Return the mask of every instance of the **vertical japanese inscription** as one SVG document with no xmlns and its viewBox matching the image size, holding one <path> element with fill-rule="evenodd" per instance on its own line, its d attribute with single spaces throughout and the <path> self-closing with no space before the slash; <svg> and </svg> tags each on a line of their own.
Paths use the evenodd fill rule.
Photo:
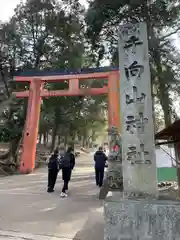
<svg viewBox="0 0 180 240">
<path fill-rule="evenodd" d="M 143 64 L 139 63 L 137 58 L 136 56 L 138 49 L 136 48 L 141 47 L 142 47 L 143 43 L 143 41 L 139 38 L 140 32 L 137 28 L 133 28 L 131 32 L 132 35 L 128 36 L 127 31 L 127 29 L 123 30 L 122 29 L 122 34 L 121 36 L 123 40 L 124 38 L 124 45 L 123 47 L 125 59 L 124 64 L 124 70 L 126 78 L 130 85 L 133 85 L 130 90 L 132 93 L 132 98 L 129 93 L 125 95 L 127 108 L 129 104 L 133 105 L 134 109 L 136 109 L 136 115 L 127 115 L 125 118 L 125 122 L 126 130 L 127 134 L 140 134 L 138 135 L 144 134 L 146 125 L 148 122 L 148 118 L 144 116 L 144 112 L 142 111 L 138 111 L 139 109 L 138 110 L 136 106 L 139 102 L 140 103 L 144 106 L 144 105 L 146 99 L 146 95 L 143 91 L 139 96 L 139 85 L 138 80 L 142 80 L 142 78 L 141 77 L 144 71 L 144 67 Z M 147 162 L 140 158 L 143 156 L 138 151 L 134 156 L 134 161 L 131 161 L 131 164 L 143 164 L 143 163 L 147 164 Z M 149 159 L 148 163 L 151 164 L 151 162 Z M 141 141 L 139 144 L 142 145 Z M 129 156 L 127 158 L 129 161 Z M 144 107 L 143 108 L 140 109 L 144 109 Z"/>
<path fill-rule="evenodd" d="M 136 54 L 138 50 L 137 48 L 142 47 L 143 43 L 143 42 L 139 37 L 140 33 L 139 29 L 134 27 L 129 31 L 126 28 L 122 30 L 122 34 L 121 35 L 122 39 L 124 39 L 124 44 L 123 48 L 124 52 L 124 70 L 127 81 L 129 81 L 130 85 L 134 85 L 131 88 L 132 96 L 131 98 L 129 94 L 126 94 L 126 105 L 132 104 L 130 105 L 136 105 L 140 103 L 141 103 L 143 106 L 146 99 L 146 95 L 143 91 L 139 96 L 139 90 L 138 86 L 139 86 L 138 80 L 142 80 L 141 76 L 144 72 L 144 68 L 143 64 L 139 63 L 136 57 Z M 128 116 L 127 115 L 125 125 L 126 123 L 126 131 L 131 134 L 143 134 L 145 129 L 145 123 L 149 121 L 147 117 L 143 117 L 145 113 L 141 112 L 138 112 L 138 117 L 134 116 Z M 131 33 L 129 37 L 127 32 Z M 143 107 L 140 108 L 143 109 Z"/>
<path fill-rule="evenodd" d="M 149 179 L 153 174 L 154 181 L 152 186 L 150 192 L 156 192 L 156 166 L 154 148 L 154 131 L 152 113 L 152 105 L 151 92 L 150 77 L 148 55 L 148 46 L 146 28 L 146 23 L 139 23 L 137 24 L 128 24 L 120 27 L 119 38 L 119 62 L 121 77 L 120 85 L 121 107 L 122 138 L 123 160 L 123 171 L 125 175 L 124 181 L 124 185 L 134 190 L 139 188 L 139 176 L 141 176 L 142 180 L 149 170 L 154 172 L 149 173 Z M 142 183 L 142 189 L 146 190 L 149 187 Z M 134 184 L 133 189 L 129 186 Z"/>
</svg>

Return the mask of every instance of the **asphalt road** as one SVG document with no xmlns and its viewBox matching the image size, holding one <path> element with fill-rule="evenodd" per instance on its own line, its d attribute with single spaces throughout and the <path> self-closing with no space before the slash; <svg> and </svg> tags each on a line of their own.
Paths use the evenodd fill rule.
<svg viewBox="0 0 180 240">
<path fill-rule="evenodd" d="M 69 197 L 65 199 L 59 197 L 62 185 L 61 177 L 61 173 L 59 174 L 55 192 L 51 194 L 46 193 L 47 179 L 47 168 L 40 169 L 29 175 L 18 175 L 0 178 L 0 239 L 27 240 L 55 240 L 59 239 L 64 240 L 103 240 L 103 211 L 102 202 L 98 198 L 99 189 L 95 186 L 93 166 L 92 156 L 84 155 L 77 159 L 77 163 L 76 168 L 73 172 L 72 176 L 72 180 L 70 184 L 70 190 Z"/>
</svg>

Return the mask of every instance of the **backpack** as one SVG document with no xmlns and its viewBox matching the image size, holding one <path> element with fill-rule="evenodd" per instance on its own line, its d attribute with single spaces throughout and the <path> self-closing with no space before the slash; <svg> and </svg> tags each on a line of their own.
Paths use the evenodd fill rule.
<svg viewBox="0 0 180 240">
<path fill-rule="evenodd" d="M 61 170 L 63 168 L 70 168 L 71 166 L 71 154 L 69 153 L 65 153 L 64 156 L 61 156 L 60 163 L 59 162 L 60 165 Z"/>
</svg>

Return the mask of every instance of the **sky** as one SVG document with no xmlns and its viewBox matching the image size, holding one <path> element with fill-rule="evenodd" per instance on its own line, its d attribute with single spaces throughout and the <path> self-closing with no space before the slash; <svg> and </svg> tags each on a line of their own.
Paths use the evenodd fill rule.
<svg viewBox="0 0 180 240">
<path fill-rule="evenodd" d="M 15 7 L 20 3 L 20 0 L 0 0 L 0 7 L 1 5 L 0 12 L 0 20 L 2 21 L 6 21 L 13 15 Z M 86 0 L 80 0 L 81 4 L 86 5 Z"/>
<path fill-rule="evenodd" d="M 14 13 L 14 9 L 16 6 L 16 5 L 20 3 L 20 0 L 0 0 L 0 7 L 1 5 L 0 12 L 0 20 L 5 21 L 9 19 L 13 14 Z"/>
</svg>

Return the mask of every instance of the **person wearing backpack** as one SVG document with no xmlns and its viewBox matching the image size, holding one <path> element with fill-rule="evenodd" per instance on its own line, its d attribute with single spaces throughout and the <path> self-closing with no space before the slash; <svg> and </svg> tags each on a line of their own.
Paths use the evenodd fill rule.
<svg viewBox="0 0 180 240">
<path fill-rule="evenodd" d="M 73 169 L 75 165 L 75 157 L 73 153 L 73 149 L 72 147 L 68 147 L 68 148 L 64 156 L 61 160 L 60 167 L 62 170 L 62 179 L 64 182 L 61 194 L 60 196 L 63 197 L 67 197 L 68 185 L 71 178 L 71 174 Z"/>
<path fill-rule="evenodd" d="M 48 187 L 47 192 L 51 193 L 54 192 L 54 187 L 56 182 L 59 169 L 59 161 L 58 163 L 59 156 L 59 152 L 58 148 L 56 148 L 53 153 L 50 157 L 50 158 L 48 162 Z"/>
</svg>

